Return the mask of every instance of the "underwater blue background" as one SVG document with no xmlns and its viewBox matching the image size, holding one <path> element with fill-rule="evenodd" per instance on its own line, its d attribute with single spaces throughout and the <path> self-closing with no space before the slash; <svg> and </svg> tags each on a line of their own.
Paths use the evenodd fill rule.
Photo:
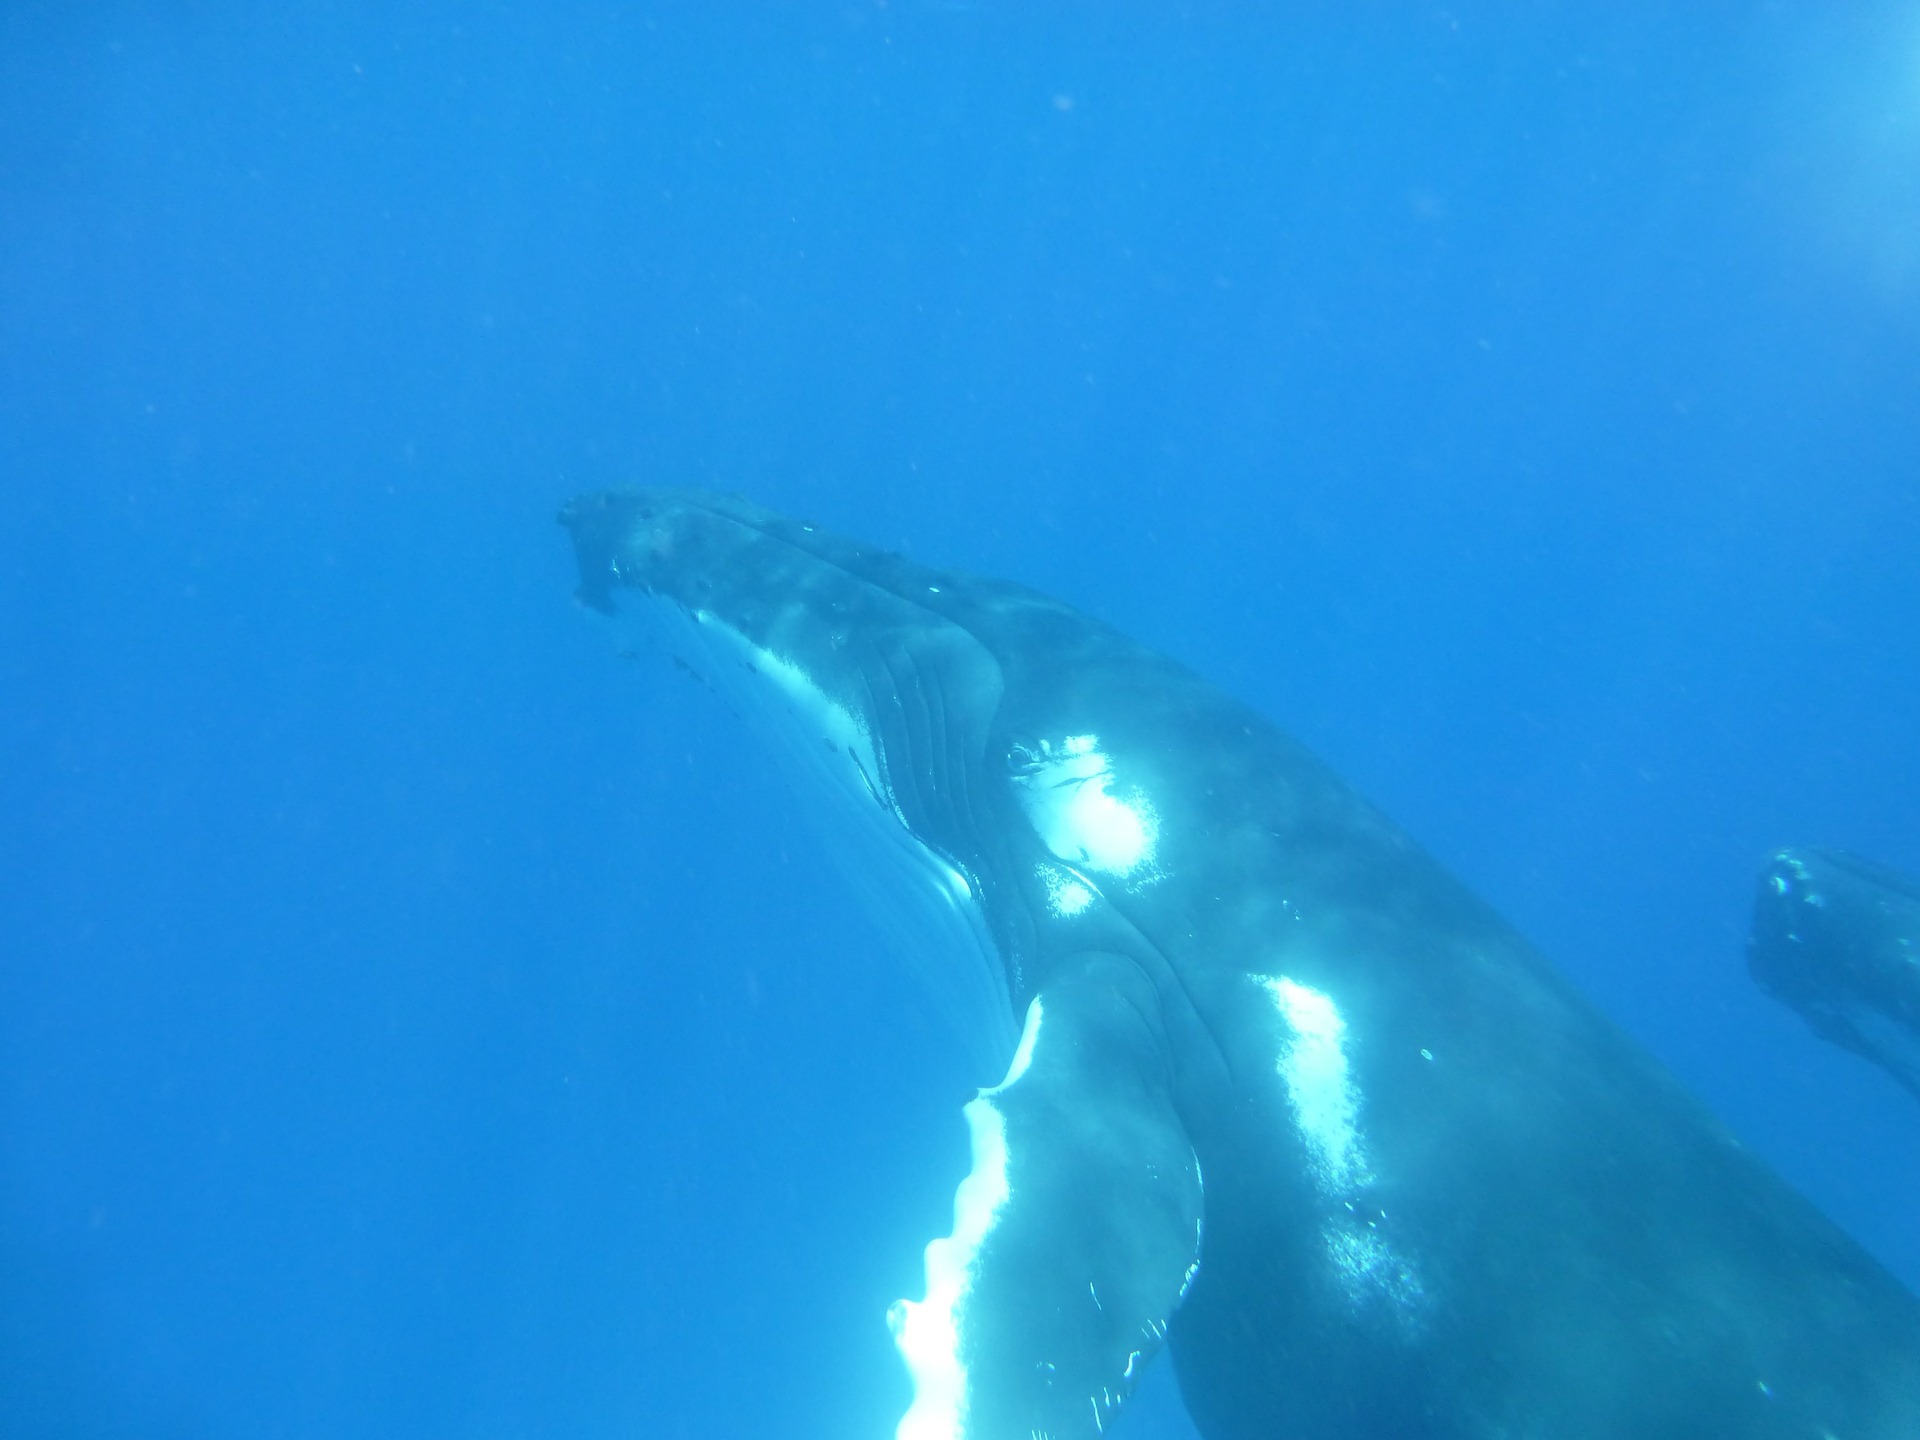
<svg viewBox="0 0 1920 1440">
<path fill-rule="evenodd" d="M 1816 1041 L 1746 981 L 1741 949 L 1753 874 L 1775 844 L 1836 844 L 1920 872 L 1920 21 L 1912 4 L 1140 5 L 965 3 L 11 4 L 0 35 L 0 1436 L 887 1436 L 907 1396 L 882 1315 L 919 1277 L 966 1165 L 964 1061 L 822 857 L 802 802 L 717 701 L 656 657 L 625 664 L 579 606 L 557 506 L 574 491 L 640 481 L 722 486 L 936 564 L 1024 580 L 1181 658 L 1298 733 L 1503 911 L 1798 1186 L 1909 1284 L 1920 1284 L 1920 1108 L 1877 1071 Z M 1124 1434 L 1187 1434 L 1164 1374 Z"/>
</svg>

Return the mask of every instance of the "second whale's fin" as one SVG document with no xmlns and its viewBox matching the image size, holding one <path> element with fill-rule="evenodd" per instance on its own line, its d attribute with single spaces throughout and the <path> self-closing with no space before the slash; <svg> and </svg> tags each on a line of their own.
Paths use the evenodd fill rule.
<svg viewBox="0 0 1920 1440">
<path fill-rule="evenodd" d="M 897 1302 L 888 1317 L 915 1384 L 914 1402 L 897 1430 L 898 1440 L 994 1440 L 1038 1435 L 1060 1440 L 1099 1435 L 1159 1349 L 1200 1260 L 1202 1189 L 1198 1162 L 1170 1098 L 1164 1043 L 1145 978 L 1117 956 L 1087 955 L 1061 968 L 1028 1008 L 1019 1049 L 1004 1081 L 967 1105 L 974 1165 L 956 1194 L 954 1232 L 926 1248 L 926 1299 Z"/>
</svg>

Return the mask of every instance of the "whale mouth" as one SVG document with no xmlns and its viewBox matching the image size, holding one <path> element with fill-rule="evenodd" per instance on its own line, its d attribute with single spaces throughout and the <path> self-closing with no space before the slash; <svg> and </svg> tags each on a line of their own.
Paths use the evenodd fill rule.
<svg viewBox="0 0 1920 1440">
<path fill-rule="evenodd" d="M 983 842 L 972 812 L 1002 685 L 998 662 L 965 628 L 909 597 L 915 584 L 939 585 L 932 573 L 726 497 L 662 490 L 579 497 L 561 513 L 580 557 L 582 602 L 616 618 L 625 645 L 666 651 L 705 680 L 777 751 L 801 783 L 827 849 L 953 1035 L 982 1085 L 1002 1074 L 1018 1042 L 1007 965 L 990 924 L 977 862 Z"/>
</svg>

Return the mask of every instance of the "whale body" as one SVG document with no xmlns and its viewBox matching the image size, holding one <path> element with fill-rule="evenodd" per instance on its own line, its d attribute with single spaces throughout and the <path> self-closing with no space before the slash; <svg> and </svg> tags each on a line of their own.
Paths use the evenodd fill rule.
<svg viewBox="0 0 1920 1440">
<path fill-rule="evenodd" d="M 1479 900 L 1296 742 L 1186 669 L 1062 604 L 1020 587 L 932 569 L 722 495 L 663 489 L 581 496 L 566 508 L 586 604 L 648 624 L 682 660 L 732 694 L 810 779 L 849 849 L 856 884 L 917 936 L 928 982 L 978 1048 L 989 1084 L 963 1109 L 973 1144 L 951 1231 L 926 1247 L 924 1295 L 895 1303 L 888 1317 L 915 1389 L 898 1440 L 1071 1440 L 1103 1434 L 1161 1349 L 1170 1350 L 1187 1410 L 1208 1440 L 1913 1440 L 1920 1435 L 1920 1303 L 1757 1159 Z"/>
<path fill-rule="evenodd" d="M 1800 847 L 1777 852 L 1760 875 L 1748 944 L 1749 971 L 1765 991 L 1800 1013 L 1817 1034 L 1876 1063 L 1920 1098 L 1920 882 L 1862 857 L 1831 849 Z"/>
</svg>

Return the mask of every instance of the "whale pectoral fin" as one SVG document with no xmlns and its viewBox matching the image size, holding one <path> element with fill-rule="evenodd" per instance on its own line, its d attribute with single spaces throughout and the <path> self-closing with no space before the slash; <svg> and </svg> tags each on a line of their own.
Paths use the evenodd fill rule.
<svg viewBox="0 0 1920 1440">
<path fill-rule="evenodd" d="M 914 1402 L 897 1430 L 898 1440 L 988 1440 L 1096 1436 L 1133 1388 L 1161 1342 L 1199 1262 L 1202 1193 L 1198 1162 L 1170 1098 L 1164 1048 L 1150 988 L 1129 963 L 1097 954 L 1065 969 L 1029 1006 L 1018 1052 L 1005 1080 L 967 1105 L 974 1165 L 956 1194 L 954 1232 L 926 1248 L 927 1299 L 897 1303 L 889 1318 L 916 1387 Z"/>
</svg>

